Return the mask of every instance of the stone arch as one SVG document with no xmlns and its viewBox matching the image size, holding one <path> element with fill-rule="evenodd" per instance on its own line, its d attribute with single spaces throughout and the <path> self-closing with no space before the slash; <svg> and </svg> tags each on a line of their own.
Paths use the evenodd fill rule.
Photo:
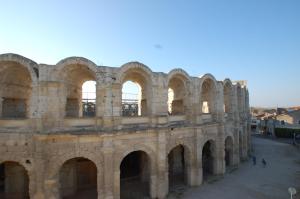
<svg viewBox="0 0 300 199">
<path fill-rule="evenodd" d="M 216 79 L 210 74 L 206 74 L 200 78 L 200 111 L 202 114 L 205 113 L 215 114 L 217 110 L 217 88 L 218 88 Z"/>
<path fill-rule="evenodd" d="M 82 86 L 84 82 L 89 81 L 93 81 L 98 82 L 97 77 L 97 66 L 91 61 L 85 58 L 81 57 L 69 57 L 58 62 L 56 66 L 56 70 L 57 76 L 63 85 L 63 91 L 64 89 L 63 95 L 64 103 L 62 103 L 61 110 L 64 110 L 64 117 L 82 117 L 83 115 L 84 109 L 82 101 Z M 96 99 L 94 99 L 93 105 L 92 107 L 96 113 Z M 96 86 L 95 89 L 96 92 Z"/>
<path fill-rule="evenodd" d="M 149 179 L 148 185 L 144 186 L 141 190 L 145 190 L 145 188 L 149 190 L 147 191 L 151 198 L 155 198 L 156 192 L 156 183 L 153 179 L 156 174 L 156 156 L 153 150 L 149 147 L 145 145 L 134 145 L 129 148 L 125 149 L 121 149 L 115 153 L 114 168 L 115 184 L 114 188 L 115 198 L 120 198 L 121 196 L 121 167 L 123 160 L 124 160 L 132 154 L 135 153 L 140 153 L 145 155 L 147 155 L 142 157 L 146 158 L 146 164 L 150 164 L 148 166 L 144 165 L 147 170 L 150 173 L 146 175 L 146 182 Z M 122 192 L 124 198 L 125 196 L 126 198 L 126 192 L 124 196 L 124 192 Z M 136 196 L 132 196 L 129 198 L 133 198 Z M 137 198 L 141 198 L 141 196 L 137 196 Z M 139 192 L 137 192 L 137 194 L 142 194 Z"/>
<path fill-rule="evenodd" d="M 182 143 L 183 144 L 175 144 L 170 147 L 167 154 L 167 166 L 169 175 L 168 178 L 168 182 L 171 193 L 172 191 L 172 187 L 179 185 L 177 184 L 191 185 L 191 174 L 192 156 L 192 152 L 188 146 Z"/>
<path fill-rule="evenodd" d="M 47 171 L 45 176 L 46 180 L 45 187 L 44 189 L 47 197 L 49 198 L 53 197 L 54 198 L 60 198 L 59 187 L 60 187 L 59 183 L 59 176 L 60 170 L 64 163 L 68 161 L 69 160 L 76 158 L 82 158 L 87 159 L 91 161 L 96 165 L 97 171 L 97 190 L 98 198 L 103 195 L 104 191 L 104 182 L 103 175 L 104 171 L 103 164 L 104 161 L 102 153 L 97 153 L 89 152 L 83 153 L 79 151 L 80 152 L 70 152 L 63 154 L 59 156 L 55 156 L 49 160 L 49 164 L 47 165 L 46 170 Z"/>
<path fill-rule="evenodd" d="M 217 151 L 216 141 L 215 140 L 210 138 L 205 140 L 202 145 L 202 149 L 201 153 L 202 157 L 202 174 L 204 181 L 208 179 L 210 179 L 208 178 L 216 173 L 216 163 L 217 159 L 216 155 Z"/>
<path fill-rule="evenodd" d="M 140 95 L 138 100 L 138 104 L 140 111 L 140 115 L 144 116 L 151 115 L 152 111 L 152 90 L 153 74 L 151 70 L 146 66 L 138 62 L 130 62 L 123 65 L 119 68 L 117 77 L 116 78 L 116 83 L 119 84 L 119 95 L 121 99 L 122 99 L 122 88 L 124 83 L 128 81 L 132 81 L 134 83 L 138 84 L 140 88 Z M 122 115 L 122 109 L 119 111 L 121 111 L 120 115 Z M 118 100 L 119 102 L 122 103 L 122 100 Z M 123 106 L 120 104 L 120 108 L 121 107 Z"/>
<path fill-rule="evenodd" d="M 25 165 L 15 160 L 6 160 L 4 161 L 0 161 L 0 178 L 4 177 L 3 178 L 3 190 L 0 189 L 0 198 L 12 197 L 13 198 L 24 198 L 28 199 L 33 197 L 33 181 L 31 170 Z M 4 187 L 7 185 L 9 187 Z"/>
<path fill-rule="evenodd" d="M 92 160 L 85 158 L 81 157 L 77 157 L 68 160 L 64 162 L 60 169 L 59 174 L 59 187 L 60 197 L 65 198 L 71 198 L 76 195 L 76 198 L 95 198 L 95 199 L 99 197 L 97 191 L 97 179 L 98 177 L 96 164 Z"/>
<path fill-rule="evenodd" d="M 224 104 L 224 112 L 228 114 L 229 114 L 233 113 L 233 109 L 232 105 L 233 97 L 232 98 L 233 94 L 233 87 L 232 83 L 230 79 L 225 79 L 223 82 L 223 88 Z"/>
<path fill-rule="evenodd" d="M 225 137 L 225 142 L 224 140 L 225 148 L 225 166 L 228 167 L 233 166 L 234 164 L 234 137 L 231 135 L 229 135 Z"/>
<path fill-rule="evenodd" d="M 59 73 L 63 71 L 66 66 L 76 65 L 80 65 L 85 66 L 95 74 L 96 77 L 97 70 L 98 72 L 97 65 L 95 63 L 88 59 L 83 57 L 78 57 L 72 56 L 74 57 L 68 57 L 59 61 L 56 65 L 57 69 L 59 72 Z"/>
<path fill-rule="evenodd" d="M 187 81 L 189 81 L 190 83 L 191 79 L 188 73 L 184 70 L 180 68 L 176 68 L 172 70 L 168 73 L 167 78 L 167 82 L 169 82 L 172 77 L 175 76 L 179 76 L 186 80 Z"/>
<path fill-rule="evenodd" d="M 25 67 L 28 71 L 30 75 L 31 79 L 33 83 L 37 83 L 39 75 L 39 65 L 35 62 L 27 58 L 20 55 L 11 53 L 6 53 L 8 54 L 0 54 L 0 63 L 4 62 L 13 62 Z"/>
<path fill-rule="evenodd" d="M 113 165 L 115 166 L 114 170 L 117 171 L 119 171 L 119 167 L 121 162 L 122 162 L 123 158 L 125 157 L 132 152 L 137 151 L 143 151 L 147 153 L 150 158 L 151 164 L 151 173 L 153 173 L 153 175 L 156 171 L 155 165 L 156 163 L 156 155 L 154 151 L 149 146 L 136 144 L 126 149 L 123 149 L 123 148 L 117 151 L 116 150 L 115 156 L 115 160 L 113 161 L 117 164 Z"/>
<path fill-rule="evenodd" d="M 36 112 L 36 107 L 33 105 L 36 100 L 36 94 L 35 94 L 38 82 L 38 64 L 29 59 L 16 54 L 1 54 L 0 57 L 0 117 L 9 118 L 32 118 Z"/>
<path fill-rule="evenodd" d="M 173 115 L 180 114 L 184 114 L 186 111 L 189 104 L 188 99 L 190 91 L 189 90 L 190 78 L 186 72 L 184 70 L 180 69 L 174 69 L 168 73 L 167 79 L 168 91 L 168 99 L 169 113 Z"/>
<path fill-rule="evenodd" d="M 147 75 L 151 80 L 152 83 L 153 74 L 152 70 L 147 66 L 139 62 L 128 62 L 120 67 L 119 70 L 118 74 L 116 78 L 116 82 L 122 83 L 120 82 L 124 81 L 124 79 L 126 75 L 127 72 L 131 70 L 138 70 L 143 71 L 143 73 Z"/>
</svg>

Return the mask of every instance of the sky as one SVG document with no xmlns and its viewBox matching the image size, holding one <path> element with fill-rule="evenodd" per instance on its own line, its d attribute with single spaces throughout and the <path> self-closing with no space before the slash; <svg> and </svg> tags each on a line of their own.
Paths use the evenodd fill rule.
<svg viewBox="0 0 300 199">
<path fill-rule="evenodd" d="M 235 80 L 247 80 L 251 106 L 277 107 L 300 105 L 300 0 L 294 0 L 128 0 L 84 0 L 50 0 L 28 0 L 24 1 L 8 0 L 0 0 L 0 53 L 16 53 L 31 59 L 38 63 L 55 64 L 68 56 L 81 56 L 89 59 L 99 65 L 118 67 L 130 61 L 138 61 L 148 66 L 155 72 L 168 72 L 174 68 L 182 68 L 191 76 L 200 76 L 206 73 L 212 73 L 219 81 L 228 78 Z"/>
</svg>

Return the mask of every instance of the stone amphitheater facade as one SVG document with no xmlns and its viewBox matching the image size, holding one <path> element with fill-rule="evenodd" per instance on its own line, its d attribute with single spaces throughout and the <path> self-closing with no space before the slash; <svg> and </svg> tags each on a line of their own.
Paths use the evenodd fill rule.
<svg viewBox="0 0 300 199">
<path fill-rule="evenodd" d="M 8 195 L 23 196 L 19 198 L 48 199 L 63 198 L 74 195 L 80 196 L 82 190 L 94 189 L 94 193 L 87 193 L 83 198 L 103 198 L 108 199 L 131 198 L 165 198 L 172 188 L 173 181 L 178 180 L 189 186 L 200 186 L 208 177 L 222 175 L 226 172 L 226 168 L 237 167 L 249 154 L 251 146 L 250 131 L 249 96 L 245 81 L 217 80 L 210 73 L 199 77 L 192 77 L 181 69 L 175 69 L 166 74 L 161 72 L 153 72 L 150 68 L 139 62 L 130 62 L 118 67 L 98 66 L 90 60 L 80 57 L 71 57 L 61 60 L 55 65 L 39 64 L 18 54 L 0 54 L 0 162 L 2 166 L 1 188 L 2 196 Z M 76 117 L 66 117 L 66 106 L 71 98 L 80 103 L 82 83 L 88 80 L 96 81 L 96 117 L 82 117 L 80 104 Z M 122 116 L 122 85 L 128 79 L 141 85 L 143 113 L 137 117 Z M 168 114 L 168 90 L 172 86 L 177 97 L 173 105 L 179 114 Z M 142 196 L 128 196 L 128 191 L 134 193 L 136 187 L 128 182 L 127 178 L 144 185 Z M 204 113 L 202 108 L 205 101 L 210 110 Z M 20 117 L 13 118 L 9 117 L 19 111 L 21 106 Z M 184 177 L 175 178 L 177 174 Z"/>
</svg>

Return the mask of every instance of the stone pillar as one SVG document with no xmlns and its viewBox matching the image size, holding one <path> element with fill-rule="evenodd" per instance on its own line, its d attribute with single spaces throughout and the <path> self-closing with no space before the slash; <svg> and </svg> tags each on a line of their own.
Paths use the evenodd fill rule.
<svg viewBox="0 0 300 199">
<path fill-rule="evenodd" d="M 44 177 L 45 171 L 45 163 L 42 159 L 38 158 L 36 158 L 35 161 L 35 168 L 39 168 L 34 170 L 35 178 L 33 179 L 35 184 L 35 190 L 33 195 L 33 199 L 45 199 L 46 197 L 44 191 L 44 181 L 45 175 Z M 30 182 L 31 185 L 34 182 Z"/>
<path fill-rule="evenodd" d="M 120 170 L 118 166 L 114 166 L 113 169 L 114 167 L 113 180 L 114 181 L 113 188 L 114 189 L 113 191 L 114 197 L 112 198 L 116 199 L 120 199 L 120 187 L 121 189 L 120 184 Z"/>
<path fill-rule="evenodd" d="M 0 96 L 0 119 L 2 116 L 2 108 L 3 104 L 2 106 L 3 100 L 2 96 L 1 98 Z"/>
<path fill-rule="evenodd" d="M 195 144 L 195 152 L 196 150 L 195 157 L 195 161 L 192 165 L 193 180 L 192 186 L 199 186 L 202 184 L 203 180 L 203 174 L 202 159 L 202 155 L 203 147 L 202 142 L 203 136 L 202 138 L 203 133 L 202 129 L 198 128 L 194 130 L 196 131 L 195 132 L 194 136 L 196 137 Z"/>
<path fill-rule="evenodd" d="M 98 199 L 102 198 L 107 199 L 113 199 L 114 197 L 114 182 L 115 184 L 114 179 L 112 176 L 114 176 L 114 169 L 113 154 L 113 150 L 111 149 L 106 149 L 103 151 L 104 163 L 103 161 L 104 169 L 104 197 L 100 196 L 101 191 L 98 191 Z M 120 175 L 117 177 L 120 178 Z"/>
<path fill-rule="evenodd" d="M 189 96 L 190 100 L 190 107 L 191 107 L 188 117 L 187 117 L 189 121 L 193 124 L 196 124 L 201 122 L 200 115 L 201 111 L 200 107 L 202 107 L 202 105 L 200 105 L 200 94 L 199 87 L 194 85 L 199 85 L 199 78 L 195 78 L 191 84 L 191 95 Z"/>
<path fill-rule="evenodd" d="M 234 141 L 233 145 L 234 143 L 233 150 L 233 165 L 234 165 L 238 166 L 240 162 L 239 147 L 239 134 L 237 130 L 235 128 L 234 131 Z"/>
<path fill-rule="evenodd" d="M 248 134 L 247 128 L 247 124 L 245 121 L 245 124 L 243 126 L 243 159 L 247 159 L 248 147 L 248 143 L 247 139 L 248 137 L 247 133 Z"/>
<path fill-rule="evenodd" d="M 152 115 L 168 115 L 168 86 L 166 81 L 166 77 L 164 77 L 164 75 L 160 73 L 161 74 L 155 74 L 154 76 L 155 81 L 151 84 L 153 84 L 152 92 L 153 92 L 152 98 L 153 96 L 152 103 Z"/>
<path fill-rule="evenodd" d="M 38 107 L 37 105 L 39 101 L 39 87 L 38 83 L 34 83 L 32 86 L 31 95 L 29 97 L 27 104 L 27 110 L 26 117 L 31 118 L 39 118 L 40 115 L 38 111 Z"/>
<path fill-rule="evenodd" d="M 115 167 L 114 163 L 114 159 L 113 142 L 111 137 L 104 137 L 103 140 L 103 149 L 104 147 L 103 154 L 103 160 L 102 165 L 97 167 L 100 168 L 103 164 L 103 170 L 101 171 L 98 170 L 98 183 L 97 181 L 98 187 L 98 199 L 102 198 L 107 199 L 119 198 L 114 195 L 114 185 L 118 184 L 119 185 L 121 184 L 117 183 L 114 177 L 114 168 L 118 168 L 120 167 Z M 120 175 L 116 176 L 119 177 L 116 179 L 120 180 Z M 105 179 L 104 180 L 102 184 L 102 179 L 100 179 L 100 177 L 101 178 Z M 103 172 L 103 174 L 100 173 Z"/>
<path fill-rule="evenodd" d="M 120 84 L 116 83 L 114 83 L 114 79 L 110 76 L 107 73 L 104 77 L 104 73 L 102 78 L 103 82 L 97 82 L 96 91 L 97 98 L 96 103 L 96 113 L 97 117 L 102 117 L 103 121 L 102 124 L 104 129 L 111 129 L 119 124 L 118 119 L 120 118 L 121 110 L 121 88 Z"/>
<path fill-rule="evenodd" d="M 79 110 L 78 115 L 79 117 L 83 117 L 83 113 L 82 98 L 82 88 L 77 88 L 78 90 L 78 97 L 77 95 L 78 103 L 78 108 L 79 106 L 78 112 Z"/>
<path fill-rule="evenodd" d="M 157 197 L 158 199 L 162 199 L 166 198 L 167 195 L 169 190 L 168 168 L 168 152 L 166 148 L 166 132 L 161 132 L 156 136 L 158 136 L 157 149 L 158 153 L 157 154 L 157 166 L 158 164 L 157 170 L 157 174 L 156 172 L 157 178 L 156 176 L 157 182 L 157 188 L 156 186 L 157 192 Z"/>
<path fill-rule="evenodd" d="M 215 150 L 213 154 L 214 160 L 214 165 L 213 167 L 215 176 L 216 175 L 223 175 L 225 172 L 225 151 L 224 136 L 220 137 L 218 137 L 216 141 Z"/>
<path fill-rule="evenodd" d="M 225 117 L 224 108 L 224 99 L 223 84 L 221 83 L 217 83 L 217 89 L 216 93 L 217 91 L 216 100 L 216 121 L 220 122 L 224 122 L 224 115 Z M 224 133 L 224 132 L 225 131 L 221 132 Z"/>
<path fill-rule="evenodd" d="M 198 186 L 202 183 L 201 182 L 201 180 L 203 180 L 198 178 L 202 178 L 202 166 L 200 169 L 199 162 L 194 158 L 195 154 L 190 154 L 190 161 L 184 161 L 186 162 L 186 166 L 187 184 L 190 186 Z M 185 158 L 189 158 L 186 154 L 185 157 Z M 201 159 L 202 161 L 202 158 Z"/>
<path fill-rule="evenodd" d="M 38 126 L 38 130 L 48 132 L 46 131 L 51 130 L 62 126 L 64 121 L 66 100 L 63 83 L 59 82 L 50 82 L 44 81 L 39 83 L 39 96 L 38 107 L 40 118 Z M 37 106 L 36 103 L 35 106 Z"/>
</svg>

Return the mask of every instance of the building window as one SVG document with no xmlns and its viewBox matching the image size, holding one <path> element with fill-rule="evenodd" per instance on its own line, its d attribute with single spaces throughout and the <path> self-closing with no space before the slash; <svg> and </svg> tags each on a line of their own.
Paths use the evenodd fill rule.
<svg viewBox="0 0 300 199">
<path fill-rule="evenodd" d="M 285 125 L 285 121 L 283 120 L 281 120 L 281 125 Z"/>
</svg>

